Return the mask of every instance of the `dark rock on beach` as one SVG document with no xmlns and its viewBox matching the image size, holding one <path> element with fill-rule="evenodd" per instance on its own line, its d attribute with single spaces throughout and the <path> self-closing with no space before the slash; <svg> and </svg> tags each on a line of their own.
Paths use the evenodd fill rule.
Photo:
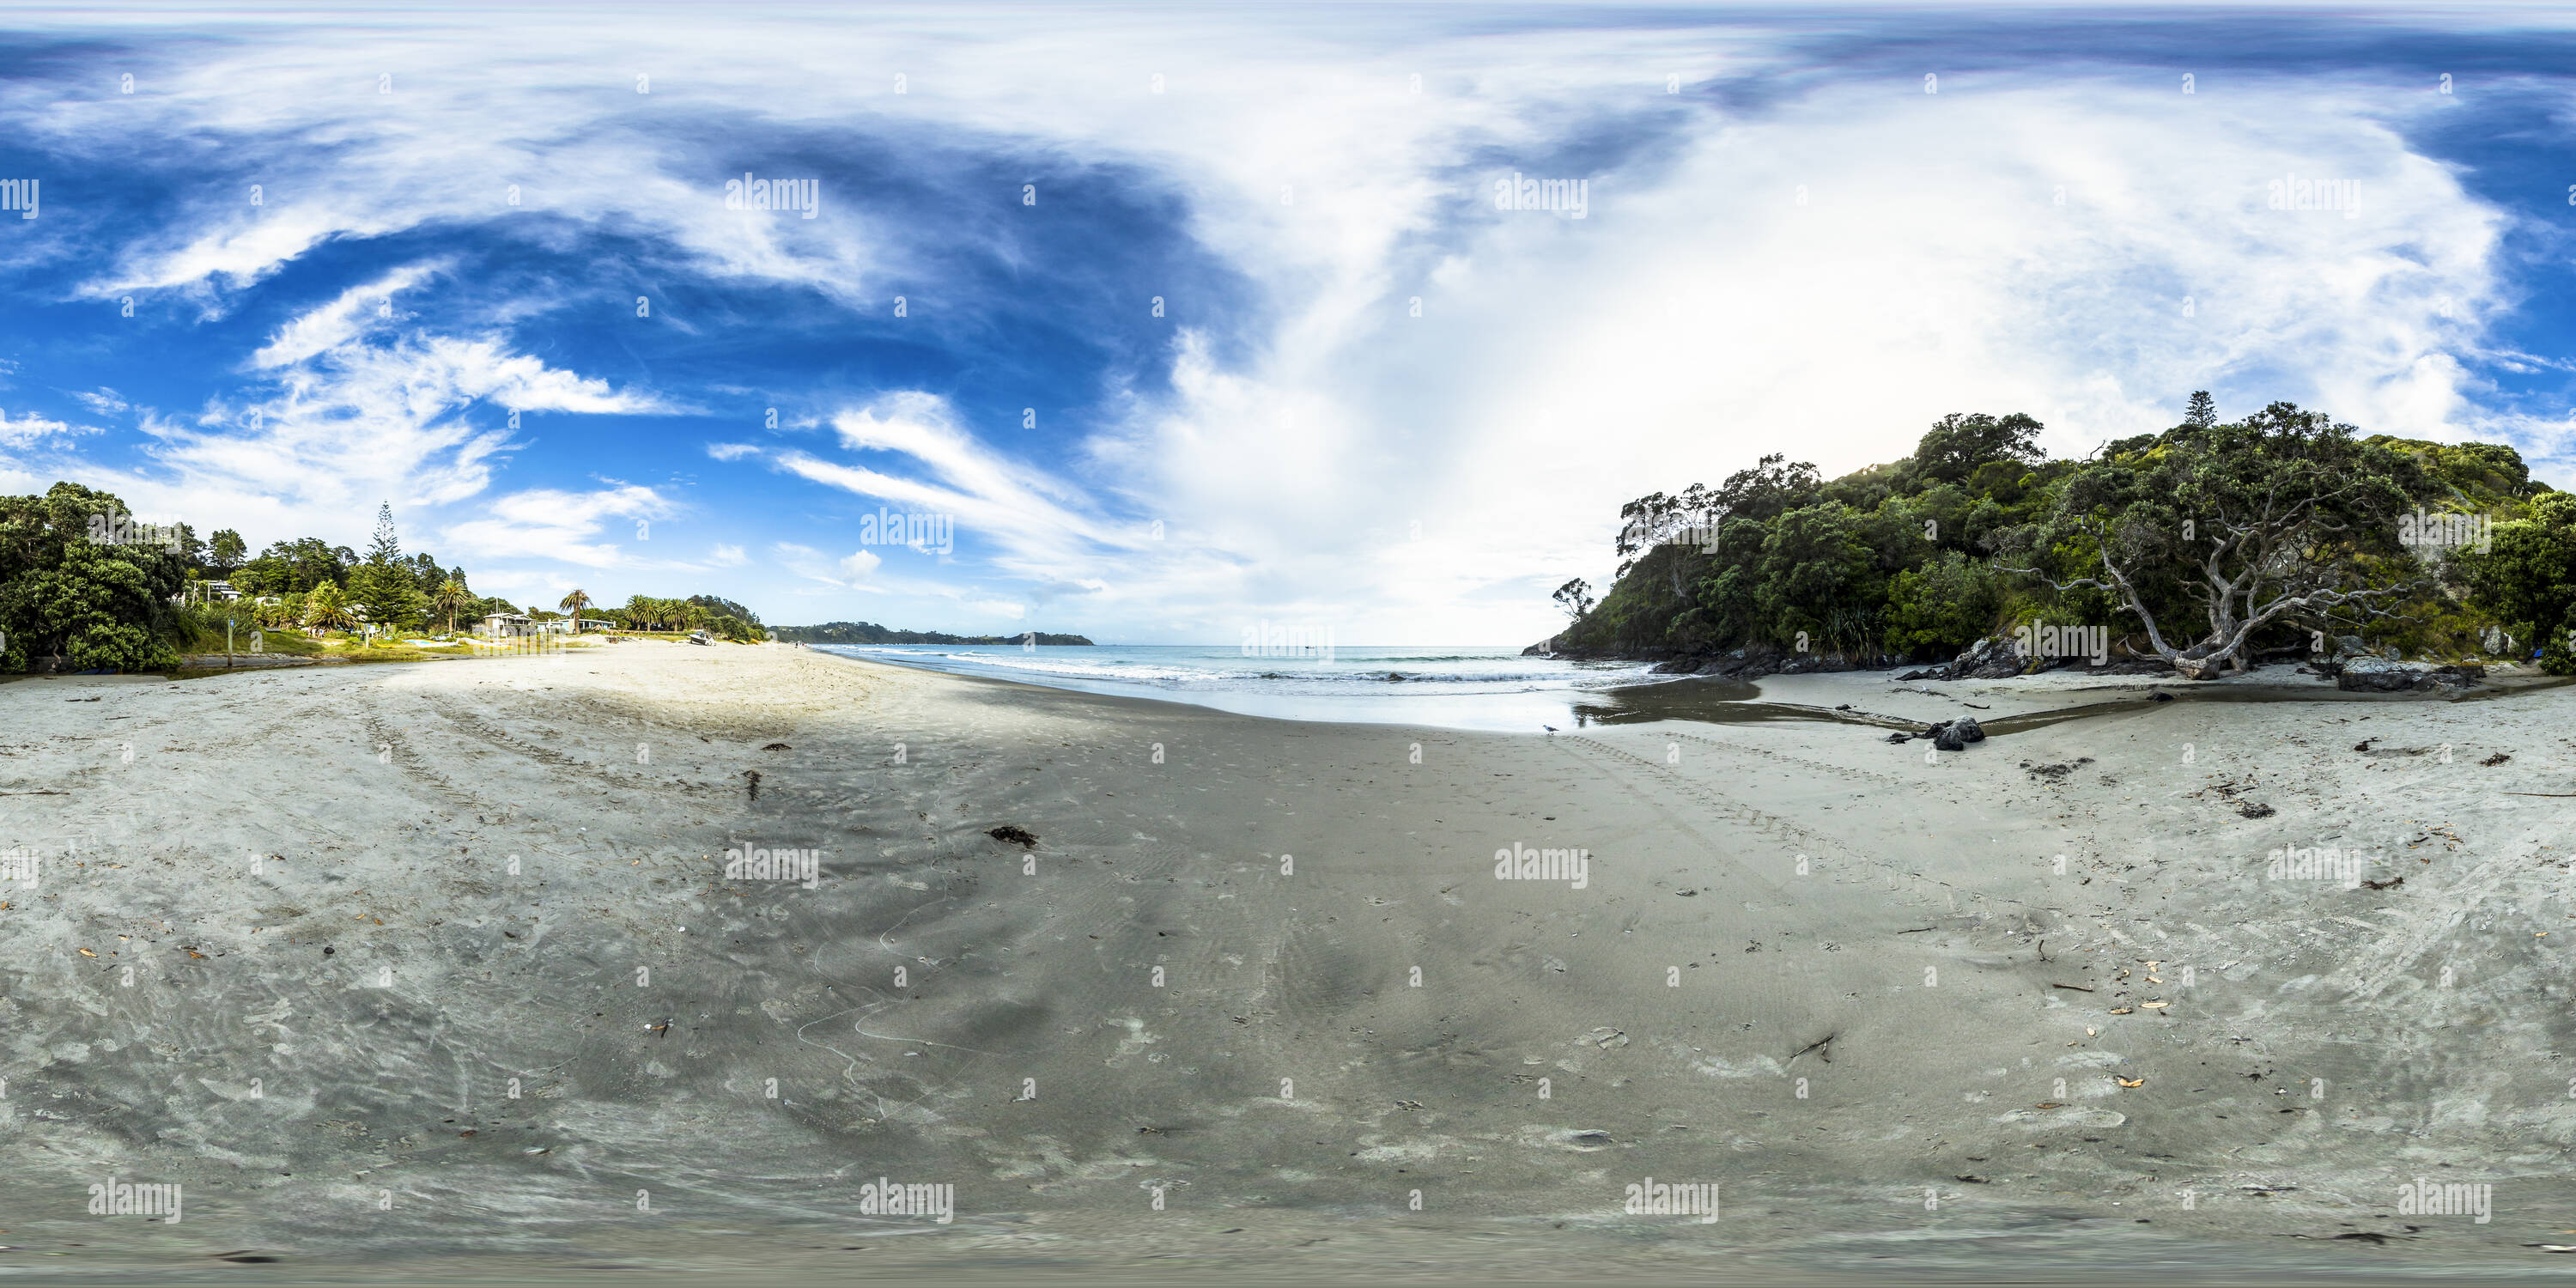
<svg viewBox="0 0 2576 1288">
<path fill-rule="evenodd" d="M 1987 736 L 1980 725 L 1972 718 L 1964 718 L 1927 725 L 1922 733 L 1911 736 L 1931 738 L 1937 750 L 1962 751 L 1970 743 L 1983 741 Z M 1891 736 L 1891 742 L 1906 740 L 1906 735 Z"/>
<path fill-rule="evenodd" d="M 2386 692 L 2429 691 L 2472 687 L 2486 676 L 2484 667 L 2471 664 L 2434 667 L 2400 662 L 2374 656 L 2361 656 L 2346 661 L 2335 678 L 2339 690 L 2353 692 Z"/>
</svg>

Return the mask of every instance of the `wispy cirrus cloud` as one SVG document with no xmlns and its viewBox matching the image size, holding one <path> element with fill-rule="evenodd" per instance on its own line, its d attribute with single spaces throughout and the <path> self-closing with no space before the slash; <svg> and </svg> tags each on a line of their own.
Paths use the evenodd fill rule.
<svg viewBox="0 0 2576 1288">
<path fill-rule="evenodd" d="M 120 415 L 131 410 L 131 405 L 113 388 L 102 387 L 93 391 L 76 391 L 71 396 L 84 407 L 96 415 L 104 417 Z"/>
<path fill-rule="evenodd" d="M 299 364 L 350 344 L 377 327 L 395 322 L 393 296 L 422 284 L 441 271 L 437 264 L 408 264 L 372 281 L 351 287 L 332 300 L 292 319 L 249 359 L 251 367 L 268 370 Z"/>
<path fill-rule="evenodd" d="M 961 539 L 979 543 L 995 568 L 1011 576 L 1071 584 L 1106 553 L 1139 549 L 1151 540 L 1144 526 L 1104 517 L 1088 494 L 1068 481 L 1005 455 L 966 429 L 947 400 L 921 391 L 901 391 L 835 415 L 831 421 L 839 446 L 862 463 L 828 459 L 797 447 L 764 453 L 774 468 L 905 511 L 948 515 Z"/>
</svg>

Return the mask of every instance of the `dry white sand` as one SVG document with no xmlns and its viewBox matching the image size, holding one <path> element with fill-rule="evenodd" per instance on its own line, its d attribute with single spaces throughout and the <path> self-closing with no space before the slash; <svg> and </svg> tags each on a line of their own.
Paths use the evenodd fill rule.
<svg viewBox="0 0 2576 1288">
<path fill-rule="evenodd" d="M 2576 688 L 2465 702 L 2139 704 L 1937 755 L 1848 724 L 1650 725 L 1519 736 L 1281 722 L 876 666 L 790 649 L 628 644 L 543 658 L 265 672 L 177 682 L 67 679 L 0 684 L 0 845 L 36 854 L 39 884 L 0 890 L 0 1123 L 12 1164 L 0 1181 L 0 1264 L 167 1272 L 241 1249 L 309 1268 L 516 1252 L 513 1276 L 584 1264 L 778 1270 L 1330 1275 L 1980 1273 L 2052 1267 L 2098 1280 L 2240 1270 L 2559 1266 L 2528 1244 L 2570 1242 L 2576 1062 L 2568 1062 L 2571 806 L 2576 783 Z M 1766 699 L 1935 719 L 2089 700 L 1995 684 L 1903 695 L 1882 674 L 1772 679 Z M 87 1215 L 87 1187 L 109 1177 L 185 1185 L 182 1223 Z M 2374 889 L 2266 875 L 2270 850 L 2367 850 Z M 2492 1218 L 2400 1215 L 2398 1186 L 2418 1179 L 2491 1185 Z M 954 1222 L 861 1213 L 864 1183 L 953 1185 Z M 1720 1183 L 1720 1219 L 1623 1213 L 1628 1185 Z M 725 877 L 726 850 L 820 851 L 818 883 Z M 1496 850 L 1583 850 L 1585 881 L 1496 879 Z M 1032 851 L 986 835 L 1007 823 L 1039 837 Z"/>
</svg>

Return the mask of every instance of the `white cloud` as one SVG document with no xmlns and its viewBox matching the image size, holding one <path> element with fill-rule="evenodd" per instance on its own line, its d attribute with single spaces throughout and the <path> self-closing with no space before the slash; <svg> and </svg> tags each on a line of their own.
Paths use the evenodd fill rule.
<svg viewBox="0 0 2576 1288">
<path fill-rule="evenodd" d="M 879 556 L 870 551 L 862 549 L 841 560 L 839 566 L 847 576 L 850 583 L 855 586 L 867 581 L 883 562 Z"/>
<path fill-rule="evenodd" d="M 599 539 L 610 520 L 647 521 L 676 513 L 676 506 L 651 488 L 622 484 L 594 492 L 574 493 L 551 489 L 533 489 L 501 496 L 481 505 L 482 516 L 453 523 L 444 529 L 441 540 L 469 555 L 512 560 L 547 559 L 594 569 L 675 566 L 645 559 L 617 541 Z M 639 526 L 634 538 L 638 545 L 649 538 Z"/>
<path fill-rule="evenodd" d="M 651 414 L 669 410 L 658 398 L 553 367 L 496 339 L 400 331 L 401 316 L 384 317 L 381 304 L 429 279 L 436 266 L 416 264 L 394 271 L 289 320 L 251 360 L 266 386 L 246 401 L 213 403 L 188 422 L 145 409 L 140 418 L 149 466 L 119 471 L 84 470 L 138 504 L 161 504 L 263 530 L 360 540 L 379 500 L 391 500 L 419 532 L 415 513 L 475 503 L 478 515 L 455 527 L 479 552 L 505 557 L 558 558 L 592 568 L 626 559 L 616 545 L 592 539 L 604 514 L 661 517 L 678 511 L 651 489 L 619 487 L 596 493 L 526 492 L 485 501 L 500 461 L 517 443 L 506 421 L 510 411 L 585 414 Z M 551 505 L 560 519 L 538 513 Z"/>
<path fill-rule="evenodd" d="M 333 301 L 290 320 L 250 361 L 254 368 L 271 369 L 299 363 L 345 345 L 380 326 L 389 327 L 399 320 L 392 303 L 393 296 L 422 282 L 439 270 L 431 264 L 406 265 L 372 282 L 349 288 Z"/>
<path fill-rule="evenodd" d="M 101 433 L 97 428 L 77 426 L 31 414 L 10 419 L 4 411 L 0 411 L 0 447 L 23 450 L 54 440 Z M 69 446 L 57 442 L 56 446 Z"/>
<path fill-rule="evenodd" d="M 711 564 L 721 567 L 734 567 L 743 565 L 748 561 L 744 549 L 741 545 L 732 545 L 720 543 L 713 546 L 709 558 Z"/>
<path fill-rule="evenodd" d="M 94 392 L 73 392 L 72 397 L 95 415 L 110 416 L 131 410 L 130 404 L 113 388 L 102 387 Z"/>
</svg>

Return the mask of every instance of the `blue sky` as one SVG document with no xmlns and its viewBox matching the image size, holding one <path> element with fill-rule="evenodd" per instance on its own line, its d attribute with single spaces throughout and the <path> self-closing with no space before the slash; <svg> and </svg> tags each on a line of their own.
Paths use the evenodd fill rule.
<svg viewBox="0 0 2576 1288">
<path fill-rule="evenodd" d="M 0 55 L 0 177 L 40 180 L 37 218 L 0 211 L 0 488 L 27 493 L 66 477 L 120 493 L 141 519 L 363 545 L 379 501 L 393 503 L 407 544 L 468 568 L 479 591 L 530 601 L 718 592 L 781 624 L 855 618 L 923 629 L 1080 631 L 1104 642 L 1227 642 L 1266 622 L 1386 643 L 1522 643 L 1554 628 L 1547 591 L 1574 574 L 1606 582 L 1618 504 L 1786 453 L 1835 473 L 1896 456 L 1947 411 L 2031 412 L 2057 455 L 2172 423 L 2191 389 L 2213 389 L 2224 413 L 2289 398 L 2378 432 L 2514 443 L 2553 484 L 2576 485 L 2570 368 L 2576 32 L 2547 8 L 1697 8 L 1681 6 L 750 6 L 595 9 L 16 11 Z M 725 184 L 745 175 L 812 182 L 813 212 L 728 209 Z M 1510 176 L 1583 181 L 1583 209 L 1497 209 L 1494 182 Z M 945 553 L 874 540 L 862 521 L 880 511 L 946 516 Z M 2273 208 L 2303 180 L 2325 209 Z"/>
</svg>

